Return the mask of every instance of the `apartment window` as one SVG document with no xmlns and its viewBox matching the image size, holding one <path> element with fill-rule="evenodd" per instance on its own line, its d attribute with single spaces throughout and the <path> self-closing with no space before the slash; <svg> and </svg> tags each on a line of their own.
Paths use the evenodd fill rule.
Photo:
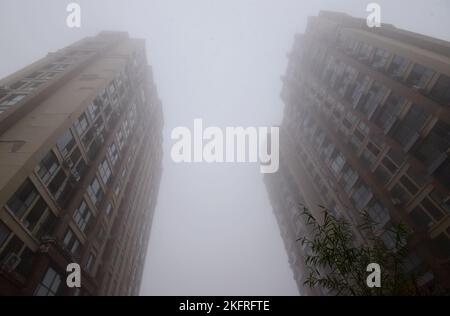
<svg viewBox="0 0 450 316">
<path fill-rule="evenodd" d="M 75 140 L 69 128 L 57 142 L 57 146 L 63 156 L 67 156 L 75 144 Z"/>
<path fill-rule="evenodd" d="M 11 231 L 1 220 L 0 223 L 0 249 L 1 249 L 6 241 L 10 235 Z"/>
<path fill-rule="evenodd" d="M 100 164 L 98 168 L 98 171 L 102 180 L 104 184 L 107 184 L 108 182 L 111 178 L 111 170 L 108 163 L 106 159 L 104 159 Z"/>
<path fill-rule="evenodd" d="M 350 98 L 353 106 L 356 106 L 360 101 L 361 97 L 366 89 L 369 85 L 370 81 L 370 77 L 366 75 L 364 77 L 360 74 L 357 79 L 355 83 L 356 84 L 355 89 L 354 89 Z"/>
<path fill-rule="evenodd" d="M 124 143 L 124 141 L 122 129 L 119 129 L 118 133 L 117 134 L 117 138 L 118 142 L 119 150 L 122 150 Z"/>
<path fill-rule="evenodd" d="M 385 67 L 387 63 L 390 56 L 390 53 L 384 49 L 378 48 L 375 51 L 374 56 L 372 62 L 372 66 L 376 68 L 376 69 L 380 69 Z"/>
<path fill-rule="evenodd" d="M 53 268 L 49 267 L 44 277 L 41 282 L 37 287 L 34 292 L 34 296 L 54 296 L 58 295 L 60 291 L 60 287 L 62 278 L 61 277 Z"/>
<path fill-rule="evenodd" d="M 47 204 L 43 199 L 44 198 L 39 198 L 30 211 L 22 221 L 24 225 L 30 232 L 35 233 L 36 237 L 40 237 L 45 234 L 48 233 L 56 219 L 56 218 L 50 210 Z"/>
<path fill-rule="evenodd" d="M 86 202 L 83 200 L 80 205 L 76 210 L 74 213 L 73 217 L 75 222 L 80 229 L 81 231 L 86 233 L 89 229 L 89 225 L 93 215 Z"/>
<path fill-rule="evenodd" d="M 420 170 L 416 169 L 417 168 L 410 167 L 407 171 L 406 173 L 409 178 L 419 187 L 420 187 L 424 186 L 427 182 L 428 178 L 427 174 L 426 174 Z"/>
<path fill-rule="evenodd" d="M 77 132 L 80 136 L 88 129 L 89 125 L 87 118 L 85 113 L 84 113 L 75 121 L 74 126 Z"/>
<path fill-rule="evenodd" d="M 96 257 L 96 256 L 93 252 L 90 253 L 85 265 L 85 270 L 88 272 L 92 272 L 92 268 L 93 269 Z"/>
<path fill-rule="evenodd" d="M 112 95 L 115 93 L 115 87 L 113 82 L 111 82 L 109 86 L 107 88 L 109 94 Z"/>
<path fill-rule="evenodd" d="M 345 158 L 342 153 L 338 152 L 335 157 L 331 164 L 331 169 L 336 178 L 341 171 L 345 163 Z"/>
<path fill-rule="evenodd" d="M 108 154 L 111 161 L 113 165 L 113 167 L 116 163 L 118 159 L 118 152 L 115 143 L 112 143 L 108 148 Z"/>
<path fill-rule="evenodd" d="M 32 183 L 28 178 L 19 188 L 7 202 L 7 207 L 20 219 L 27 209 L 31 206 L 38 196 L 38 192 Z"/>
<path fill-rule="evenodd" d="M 409 60 L 403 57 L 396 55 L 395 55 L 389 67 L 388 71 L 393 77 L 397 79 L 401 79 L 403 76 L 409 64 Z"/>
<path fill-rule="evenodd" d="M 444 212 L 439 209 L 432 201 L 432 200 L 427 197 L 422 200 L 421 205 L 434 219 L 434 220 L 439 221 L 445 216 Z"/>
<path fill-rule="evenodd" d="M 36 172 L 43 182 L 43 183 L 47 184 L 48 182 L 58 169 L 59 165 L 59 163 L 53 151 L 49 151 L 49 152 L 41 161 L 36 168 Z"/>
<path fill-rule="evenodd" d="M 387 184 L 392 176 L 392 174 L 381 164 L 380 164 L 375 171 L 375 175 L 376 177 L 381 183 L 383 185 Z"/>
<path fill-rule="evenodd" d="M 358 173 L 350 167 L 348 166 L 344 168 L 343 174 L 341 180 L 344 184 L 344 189 L 348 194 L 357 180 L 358 178 Z"/>
<path fill-rule="evenodd" d="M 394 205 L 406 205 L 409 201 L 411 198 L 411 194 L 404 189 L 400 184 L 396 184 L 391 190 L 391 194 L 393 198 L 394 202 Z"/>
<path fill-rule="evenodd" d="M 352 196 L 352 200 L 354 201 L 355 205 L 356 208 L 360 210 L 364 207 L 368 199 L 372 194 L 370 190 L 365 184 L 361 183 L 358 186 Z"/>
<path fill-rule="evenodd" d="M 373 221 L 377 224 L 382 225 L 390 218 L 389 213 L 386 208 L 382 206 L 382 205 L 377 199 L 373 198 L 368 205 L 368 214 Z"/>
<path fill-rule="evenodd" d="M 417 158 L 423 162 L 429 167 L 437 168 L 440 164 L 445 161 L 447 151 L 450 146 L 450 126 L 445 123 L 441 121 L 438 121 L 426 138 L 423 141 L 414 151 Z"/>
<path fill-rule="evenodd" d="M 437 179 L 443 184 L 447 187 L 450 187 L 450 158 L 447 158 L 445 162 L 437 169 L 436 170 L 434 174 Z"/>
<path fill-rule="evenodd" d="M 0 102 L 0 105 L 5 106 L 12 106 L 16 104 L 26 97 L 26 95 L 20 94 L 10 94 L 12 95 L 8 95 L 4 100 Z"/>
<path fill-rule="evenodd" d="M 70 252 L 70 253 L 74 255 L 78 255 L 79 253 L 80 242 L 79 241 L 75 236 L 72 230 L 70 229 L 69 229 L 66 234 L 63 240 L 63 244 L 66 250 Z"/>
<path fill-rule="evenodd" d="M 362 160 L 365 164 L 369 166 L 375 163 L 376 159 L 376 156 L 372 155 L 374 154 L 366 148 L 365 148 L 362 153 Z"/>
<path fill-rule="evenodd" d="M 119 195 L 121 187 L 120 184 L 120 182 L 118 182 L 115 187 L 114 192 L 115 196 L 117 197 Z"/>
<path fill-rule="evenodd" d="M 382 165 L 388 170 L 389 170 L 389 172 L 393 174 L 397 171 L 398 167 L 399 166 L 395 163 L 393 161 L 387 154 L 383 159 L 382 161 Z"/>
<path fill-rule="evenodd" d="M 360 59 L 363 60 L 368 60 L 373 50 L 373 47 L 370 45 L 364 42 L 359 52 Z"/>
<path fill-rule="evenodd" d="M 425 111 L 420 107 L 415 104 L 413 104 L 410 110 L 406 115 L 404 119 L 397 124 L 392 131 L 392 137 L 400 143 L 404 147 L 407 149 L 411 147 L 415 141 L 417 141 L 420 136 L 420 132 L 426 122 L 431 115 Z"/>
<path fill-rule="evenodd" d="M 111 202 L 110 204 L 109 202 L 105 209 L 105 213 L 107 217 L 108 215 L 108 218 L 111 214 L 113 209 Z"/>
<path fill-rule="evenodd" d="M 59 170 L 52 180 L 48 185 L 49 190 L 55 198 L 55 199 L 59 199 L 65 188 L 64 184 L 65 180 L 66 182 L 67 176 L 63 170 L 64 169 L 59 169 Z"/>
<path fill-rule="evenodd" d="M 399 96 L 391 93 L 383 107 L 380 109 L 375 121 L 377 125 L 384 129 L 387 133 L 388 132 L 400 114 L 402 110 L 405 103 L 405 99 L 403 96 Z"/>
<path fill-rule="evenodd" d="M 88 190 L 88 194 L 94 204 L 98 204 L 102 198 L 103 192 L 100 186 L 100 184 L 97 178 L 95 176 L 94 178 L 88 187 L 87 192 Z"/>
<path fill-rule="evenodd" d="M 404 175 L 400 178 L 400 182 L 403 186 L 403 187 L 407 189 L 410 194 L 414 195 L 418 192 L 418 188 L 416 184 L 415 184 L 405 175 Z"/>
<path fill-rule="evenodd" d="M 450 77 L 449 77 L 445 75 L 441 74 L 438 80 L 431 90 L 430 93 L 430 97 L 442 105 L 450 107 Z"/>
<path fill-rule="evenodd" d="M 423 230 L 427 230 L 433 225 L 433 221 L 430 216 L 426 213 L 420 205 L 419 205 L 411 211 L 409 215 L 412 221 L 419 229 Z"/>
<path fill-rule="evenodd" d="M 92 103 L 88 106 L 88 112 L 92 120 L 93 121 L 94 121 L 100 112 L 100 108 L 96 104 Z"/>
<path fill-rule="evenodd" d="M 420 64 L 415 64 L 410 74 L 407 79 L 407 84 L 411 85 L 409 86 L 414 86 L 418 88 L 425 88 L 427 84 L 433 75 L 434 71 Z"/>
</svg>

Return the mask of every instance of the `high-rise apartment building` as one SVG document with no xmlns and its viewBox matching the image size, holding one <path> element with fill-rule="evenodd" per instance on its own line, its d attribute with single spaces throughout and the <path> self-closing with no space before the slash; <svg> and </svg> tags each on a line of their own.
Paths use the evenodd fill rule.
<svg viewBox="0 0 450 316">
<path fill-rule="evenodd" d="M 306 205 L 317 216 L 320 211 L 319 205 L 324 205 L 337 216 L 345 218 L 351 223 L 358 224 L 360 210 L 367 210 L 371 218 L 385 228 L 402 221 L 409 229 L 408 244 L 409 254 L 405 264 L 406 270 L 418 276 L 417 284 L 425 289 L 450 286 L 450 56 L 450 43 L 399 29 L 391 25 L 369 28 L 365 20 L 334 12 L 321 12 L 318 16 L 309 18 L 305 33 L 297 36 L 291 53 L 281 96 L 285 104 L 284 117 L 281 128 L 280 161 L 280 174 L 266 175 L 266 183 L 299 289 L 304 294 L 321 294 L 303 286 L 306 275 L 303 258 L 306 252 L 295 240 L 305 233 L 303 220 L 298 213 L 298 203 Z M 393 236 L 387 232 L 382 237 L 387 246 L 392 245 Z"/>
<path fill-rule="evenodd" d="M 0 81 L 0 295 L 138 295 L 162 169 L 162 108 L 146 57 L 144 40 L 129 38 L 125 32 L 102 32 L 98 36 L 85 38 L 34 63 Z M 66 284 L 66 268 L 69 263 L 78 263 L 81 268 L 81 288 L 69 288 Z"/>
</svg>

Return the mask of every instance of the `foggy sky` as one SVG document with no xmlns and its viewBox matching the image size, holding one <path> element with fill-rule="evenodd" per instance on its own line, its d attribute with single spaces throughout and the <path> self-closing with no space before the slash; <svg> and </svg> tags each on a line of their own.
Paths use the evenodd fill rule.
<svg viewBox="0 0 450 316">
<path fill-rule="evenodd" d="M 177 126 L 186 126 L 192 129 L 194 118 L 202 118 L 205 126 L 252 126 L 271 125 L 280 123 L 283 105 L 279 97 L 281 86 L 280 76 L 284 74 L 287 62 L 286 54 L 290 50 L 295 33 L 303 32 L 307 16 L 316 15 L 320 9 L 341 11 L 365 18 L 367 1 L 355 0 L 304 1 L 210 0 L 150 1 L 126 0 L 95 0 L 77 1 L 82 7 L 82 24 L 80 29 L 69 29 L 65 24 L 66 15 L 65 6 L 72 1 L 54 0 L 28 1 L 0 0 L 0 78 L 5 76 L 36 60 L 81 38 L 97 34 L 101 30 L 129 31 L 130 36 L 147 39 L 147 57 L 153 68 L 155 80 L 164 109 L 164 168 L 157 207 L 155 213 L 141 292 L 142 295 L 298 295 L 288 263 L 288 259 L 256 164 L 174 164 L 170 158 L 170 131 Z M 450 41 L 450 2 L 443 0 L 425 1 L 421 0 L 405 1 L 386 0 L 378 2 L 382 9 L 382 22 L 391 23 L 398 27 Z"/>
</svg>

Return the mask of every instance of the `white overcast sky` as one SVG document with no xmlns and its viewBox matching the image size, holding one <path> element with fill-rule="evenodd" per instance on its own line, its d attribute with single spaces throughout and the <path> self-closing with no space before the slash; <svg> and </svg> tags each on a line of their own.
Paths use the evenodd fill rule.
<svg viewBox="0 0 450 316">
<path fill-rule="evenodd" d="M 286 55 L 291 47 L 295 33 L 303 32 L 307 16 L 315 15 L 321 10 L 336 10 L 362 17 L 366 15 L 365 8 L 370 1 L 354 0 L 273 0 L 269 1 L 259 0 L 156 0 L 95 0 L 75 1 L 82 5 L 82 24 L 80 29 L 69 29 L 65 24 L 66 15 L 65 6 L 72 1 L 56 0 L 0 0 L 0 78 L 5 76 L 38 59 L 83 37 L 97 34 L 101 30 L 128 31 L 131 36 L 147 39 L 147 57 L 154 70 L 155 80 L 163 103 L 165 119 L 164 140 L 164 169 L 142 284 L 141 295 L 298 295 L 283 245 L 257 165 L 175 165 L 170 159 L 170 131 L 177 126 L 192 126 L 194 118 L 203 118 L 205 126 L 254 126 L 279 124 L 283 106 L 279 97 L 281 86 L 280 76 L 286 71 Z M 383 0 L 378 2 L 382 9 L 382 22 L 394 24 L 398 27 L 450 41 L 450 0 Z"/>
</svg>

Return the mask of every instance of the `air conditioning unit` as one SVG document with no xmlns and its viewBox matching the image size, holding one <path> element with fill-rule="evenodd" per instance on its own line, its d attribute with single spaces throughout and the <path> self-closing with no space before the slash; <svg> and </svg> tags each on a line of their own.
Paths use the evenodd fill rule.
<svg viewBox="0 0 450 316">
<path fill-rule="evenodd" d="M 20 256 L 15 253 L 9 253 L 5 258 L 2 263 L 2 268 L 8 272 L 10 272 L 14 271 L 19 264 L 20 264 L 21 260 Z"/>
<path fill-rule="evenodd" d="M 401 206 L 403 204 L 400 199 L 396 198 L 394 198 L 393 197 L 392 202 L 394 205 L 395 206 Z"/>
</svg>

